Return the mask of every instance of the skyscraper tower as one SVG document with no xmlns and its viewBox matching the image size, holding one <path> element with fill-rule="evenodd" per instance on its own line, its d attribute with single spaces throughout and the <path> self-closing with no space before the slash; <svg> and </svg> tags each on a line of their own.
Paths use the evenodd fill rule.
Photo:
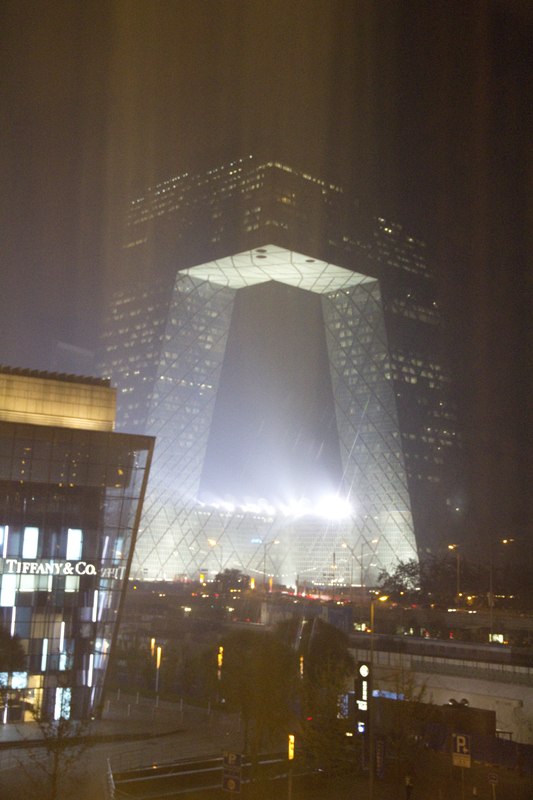
<svg viewBox="0 0 533 800">
<path fill-rule="evenodd" d="M 435 287 L 424 244 L 397 226 L 367 212 L 341 188 L 277 163 L 246 158 L 200 175 L 185 175 L 163 182 L 132 203 L 125 228 L 124 252 L 128 261 L 129 283 L 112 298 L 103 339 L 102 371 L 118 387 L 118 427 L 159 437 L 136 557 L 137 573 L 151 579 L 196 574 L 206 568 L 230 566 L 259 571 L 259 560 L 266 561 L 268 542 L 280 541 L 279 547 L 268 548 L 272 570 L 287 581 L 348 581 L 349 559 L 334 559 L 344 543 L 357 554 L 366 583 L 396 561 L 435 551 L 452 526 L 460 445 L 449 375 L 441 360 L 441 322 Z M 215 410 L 230 355 L 226 348 L 236 301 L 253 316 L 254 291 L 275 280 L 275 292 L 300 293 L 298 302 L 315 303 L 317 324 L 327 355 L 323 382 L 330 381 L 341 476 L 336 493 L 350 504 L 351 512 L 342 522 L 322 518 L 308 496 L 303 517 L 289 501 L 282 516 L 280 492 L 260 502 L 248 488 L 248 502 L 235 496 L 199 506 Z"/>
</svg>

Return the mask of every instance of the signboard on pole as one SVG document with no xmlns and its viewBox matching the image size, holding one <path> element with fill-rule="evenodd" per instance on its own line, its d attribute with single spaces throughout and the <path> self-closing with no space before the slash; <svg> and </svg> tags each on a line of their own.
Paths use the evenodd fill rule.
<svg viewBox="0 0 533 800">
<path fill-rule="evenodd" d="M 471 747 L 470 742 L 471 738 L 470 735 L 465 734 L 453 733 L 453 751 L 452 755 L 453 759 L 453 765 L 465 768 L 471 768 Z"/>
<path fill-rule="evenodd" d="M 234 753 L 228 751 L 224 751 L 223 756 L 223 768 L 222 789 L 231 792 L 240 792 L 241 788 L 242 774 L 242 763 L 243 755 Z"/>
<path fill-rule="evenodd" d="M 358 667 L 357 674 L 354 681 L 355 698 L 356 708 L 356 719 L 357 727 L 359 732 L 364 731 L 368 722 L 368 713 L 370 689 L 371 677 L 371 667 L 369 663 L 363 662 L 359 662 Z"/>
</svg>

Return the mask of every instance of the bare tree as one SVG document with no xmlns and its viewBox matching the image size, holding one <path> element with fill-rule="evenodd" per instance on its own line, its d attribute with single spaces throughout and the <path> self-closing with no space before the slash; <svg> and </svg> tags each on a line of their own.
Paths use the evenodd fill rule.
<svg viewBox="0 0 533 800">
<path fill-rule="evenodd" d="M 264 631 L 241 630 L 232 633 L 221 640 L 224 655 L 220 684 L 220 693 L 225 699 L 227 708 L 241 713 L 244 726 L 245 740 L 245 749 L 249 751 L 255 764 L 262 748 L 268 744 L 279 746 L 280 737 L 290 731 L 295 680 L 297 673 L 297 660 L 294 651 L 279 639 Z M 211 674 L 216 677 L 216 660 L 212 659 Z"/>
<path fill-rule="evenodd" d="M 71 675 L 69 671 L 63 673 L 59 687 L 59 702 L 55 709 L 54 720 L 43 719 L 40 706 L 34 709 L 34 718 L 41 737 L 27 748 L 17 761 L 27 778 L 29 793 L 40 800 L 65 800 L 79 796 L 80 783 L 83 779 L 82 756 L 91 745 L 89 735 L 90 721 L 73 720 L 70 715 L 71 685 Z"/>
<path fill-rule="evenodd" d="M 427 688 L 425 682 L 419 683 L 412 669 L 404 668 L 401 664 L 391 669 L 388 675 L 382 675 L 379 684 L 386 685 L 389 696 L 374 698 L 377 713 L 376 728 L 386 740 L 387 751 L 392 760 L 394 777 L 402 781 L 403 776 L 412 772 L 414 755 L 424 729 L 435 716 L 435 706 L 427 700 Z"/>
<path fill-rule="evenodd" d="M 306 622 L 295 619 L 282 623 L 278 626 L 277 635 L 292 648 L 298 658 L 299 676 L 294 688 L 299 708 L 297 723 L 298 739 L 312 760 L 330 773 L 352 766 L 355 760 L 353 739 L 346 736 L 349 731 L 349 721 L 342 713 L 341 699 L 345 694 L 355 666 L 349 650 L 348 636 L 341 630 L 316 618 Z"/>
<path fill-rule="evenodd" d="M 13 691 L 11 687 L 13 673 L 25 671 L 26 657 L 18 636 L 12 636 L 5 628 L 0 628 L 0 699 L 2 710 L 8 708 Z"/>
</svg>

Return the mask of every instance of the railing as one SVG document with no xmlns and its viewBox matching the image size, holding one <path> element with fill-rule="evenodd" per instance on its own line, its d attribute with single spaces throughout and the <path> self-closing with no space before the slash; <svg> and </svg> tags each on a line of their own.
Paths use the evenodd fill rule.
<svg viewBox="0 0 533 800">
<path fill-rule="evenodd" d="M 110 763 L 110 759 L 108 757 L 107 762 L 107 766 L 106 785 L 108 797 L 108 800 L 114 800 L 115 796 L 115 785 L 114 781 Z"/>
<path fill-rule="evenodd" d="M 472 677 L 498 682 L 529 686 L 533 686 L 533 668 L 503 663 L 493 663 L 446 657 L 428 654 L 415 654 L 407 652 L 398 653 L 393 650 L 374 651 L 374 662 L 376 666 L 412 668 L 427 672 Z M 352 645 L 350 649 L 356 660 L 365 661 L 369 659 L 370 655 L 369 649 L 365 647 L 356 647 Z"/>
</svg>

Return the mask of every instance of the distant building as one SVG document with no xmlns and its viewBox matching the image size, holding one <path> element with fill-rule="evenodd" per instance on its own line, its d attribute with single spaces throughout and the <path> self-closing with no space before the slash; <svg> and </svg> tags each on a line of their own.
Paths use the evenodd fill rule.
<svg viewBox="0 0 533 800">
<path fill-rule="evenodd" d="M 118 388 L 118 425 L 124 429 L 158 436 L 153 473 L 134 562 L 135 575 L 151 579 L 191 576 L 228 566 L 279 577 L 283 583 L 299 582 L 372 582 L 381 568 L 389 568 L 397 561 L 436 551 L 453 534 L 460 477 L 460 439 L 448 372 L 442 360 L 441 322 L 434 277 L 424 245 L 397 225 L 366 212 L 343 188 L 276 163 L 247 158 L 197 176 L 185 175 L 160 183 L 131 204 L 123 248 L 128 267 L 128 285 L 113 296 L 104 333 L 101 370 Z M 260 503 L 197 503 L 236 292 L 271 279 L 284 291 L 304 290 L 317 295 L 318 318 L 327 349 L 343 478 L 340 495 L 351 503 L 353 514 L 343 521 L 325 523 L 321 516 L 282 516 L 268 497 Z"/>
<path fill-rule="evenodd" d="M 80 720 L 96 714 L 101 699 L 106 670 L 116 633 L 121 597 L 126 587 L 154 442 L 152 437 L 113 433 L 116 394 L 107 381 L 6 367 L 0 369 L 0 625 L 20 638 L 27 656 L 27 671 L 0 675 L 0 684 L 8 689 L 9 701 L 2 710 L 3 722 L 32 719 L 36 708 L 46 720 L 68 715 Z"/>
</svg>

